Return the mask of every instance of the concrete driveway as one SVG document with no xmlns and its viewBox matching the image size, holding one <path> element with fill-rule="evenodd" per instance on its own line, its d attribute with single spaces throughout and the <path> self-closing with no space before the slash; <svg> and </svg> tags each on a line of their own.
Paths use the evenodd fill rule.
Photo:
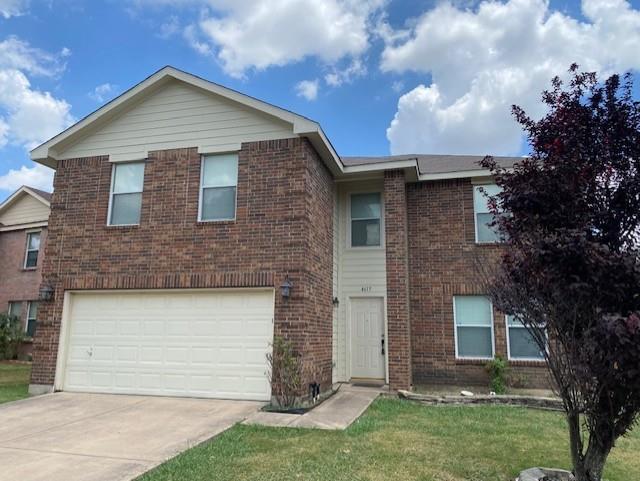
<svg viewBox="0 0 640 481">
<path fill-rule="evenodd" d="M 0 405 L 0 481 L 41 481 L 122 481 L 129 480 L 183 451 L 223 431 L 257 411 L 262 404 L 257 402 L 90 394 L 57 393 Z"/>
</svg>

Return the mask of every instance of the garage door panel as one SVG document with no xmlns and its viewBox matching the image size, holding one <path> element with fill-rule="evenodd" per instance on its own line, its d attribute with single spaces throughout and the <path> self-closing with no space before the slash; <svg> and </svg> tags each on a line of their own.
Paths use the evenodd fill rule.
<svg viewBox="0 0 640 481">
<path fill-rule="evenodd" d="M 73 294 L 71 299 L 67 362 L 63 383 L 63 389 L 74 391 L 210 397 L 261 400 L 269 400 L 270 388 L 266 375 L 266 357 L 273 334 L 273 291 L 214 291 L 194 292 L 94 293 Z"/>
</svg>

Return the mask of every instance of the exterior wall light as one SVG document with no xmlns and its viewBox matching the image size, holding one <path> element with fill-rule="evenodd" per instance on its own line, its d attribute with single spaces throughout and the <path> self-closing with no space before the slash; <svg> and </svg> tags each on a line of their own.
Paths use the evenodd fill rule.
<svg viewBox="0 0 640 481">
<path fill-rule="evenodd" d="M 334 297 L 332 301 L 333 306 L 338 307 L 340 302 L 338 298 L 339 297 Z"/>
<path fill-rule="evenodd" d="M 291 290 L 293 286 L 289 279 L 290 278 L 287 274 L 283 283 L 280 287 L 281 291 L 281 294 L 284 300 L 288 300 L 289 299 L 291 294 Z"/>
<path fill-rule="evenodd" d="M 49 284 L 48 283 L 41 285 L 41 286 L 39 290 L 39 300 L 42 301 L 48 301 L 52 300 L 54 292 L 54 288 Z"/>
</svg>

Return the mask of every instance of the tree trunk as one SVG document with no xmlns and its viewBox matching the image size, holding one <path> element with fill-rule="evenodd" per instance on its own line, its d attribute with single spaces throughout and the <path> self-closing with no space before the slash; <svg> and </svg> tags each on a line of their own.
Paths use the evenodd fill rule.
<svg viewBox="0 0 640 481">
<path fill-rule="evenodd" d="M 573 472 L 575 477 L 575 481 L 601 481 L 604 467 L 608 456 L 613 446 L 613 442 L 605 437 L 600 436 L 601 439 L 596 439 L 596 436 L 591 435 L 586 453 L 583 454 L 583 447 L 579 414 L 575 413 L 567 413 L 567 418 L 569 426 L 570 442 L 572 462 L 574 467 Z"/>
</svg>

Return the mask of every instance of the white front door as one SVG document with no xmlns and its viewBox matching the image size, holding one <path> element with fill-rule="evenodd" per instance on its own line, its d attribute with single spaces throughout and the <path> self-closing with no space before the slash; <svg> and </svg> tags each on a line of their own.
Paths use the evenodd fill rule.
<svg viewBox="0 0 640 481">
<path fill-rule="evenodd" d="M 384 336 L 384 319 L 383 298 L 351 298 L 351 378 L 385 380 L 385 375 L 386 342 Z"/>
<path fill-rule="evenodd" d="M 174 290 L 170 291 L 148 291 L 138 292 L 118 291 L 73 293 L 68 304 L 67 318 L 69 323 L 66 362 L 62 388 L 67 391 L 84 392 L 222 398 L 226 399 L 270 400 L 267 357 L 273 337 L 274 294 L 272 290 Z"/>
</svg>

